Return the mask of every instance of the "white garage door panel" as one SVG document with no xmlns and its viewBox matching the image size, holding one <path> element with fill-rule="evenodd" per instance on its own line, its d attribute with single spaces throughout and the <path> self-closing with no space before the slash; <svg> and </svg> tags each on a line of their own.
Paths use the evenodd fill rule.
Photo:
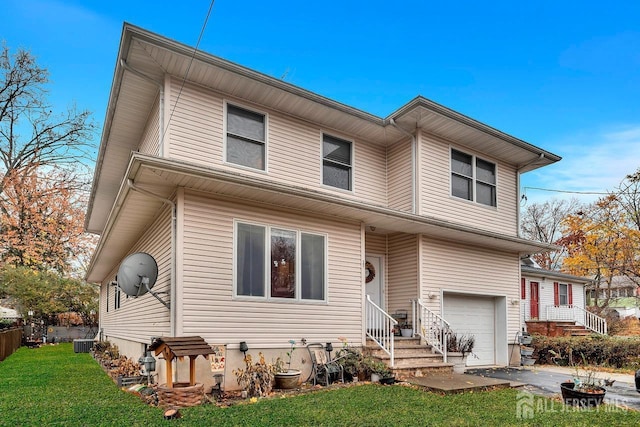
<svg viewBox="0 0 640 427">
<path fill-rule="evenodd" d="M 471 356 L 467 358 L 467 366 L 495 365 L 495 303 L 493 298 L 474 296 L 445 295 L 444 300 L 444 318 L 450 323 L 451 328 L 459 334 L 473 334 L 476 339 L 476 343 L 473 352 L 477 357 Z"/>
</svg>

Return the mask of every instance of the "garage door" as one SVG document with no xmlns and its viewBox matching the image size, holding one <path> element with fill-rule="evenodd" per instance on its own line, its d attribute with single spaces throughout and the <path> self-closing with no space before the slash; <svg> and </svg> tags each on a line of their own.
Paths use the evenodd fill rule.
<svg viewBox="0 0 640 427">
<path fill-rule="evenodd" d="M 444 299 L 444 317 L 450 324 L 452 329 L 458 333 L 467 334 L 472 334 L 477 338 L 473 352 L 477 357 L 471 356 L 467 358 L 467 366 L 495 365 L 495 299 L 490 297 L 468 296 L 445 294 Z"/>
</svg>

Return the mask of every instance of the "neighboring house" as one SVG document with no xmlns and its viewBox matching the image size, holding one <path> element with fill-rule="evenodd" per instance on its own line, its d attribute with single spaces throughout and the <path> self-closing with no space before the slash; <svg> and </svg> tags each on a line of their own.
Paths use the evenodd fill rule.
<svg viewBox="0 0 640 427">
<path fill-rule="evenodd" d="M 585 291 L 592 280 L 590 279 L 541 268 L 530 258 L 523 258 L 521 262 L 521 274 L 520 305 L 522 322 L 526 324 L 527 331 L 531 333 L 538 333 L 555 336 L 560 335 L 582 335 L 594 332 L 601 333 L 606 333 L 606 321 L 592 313 L 586 310 Z"/>
<path fill-rule="evenodd" d="M 0 320 L 7 319 L 5 320 L 10 320 L 14 321 L 19 319 L 22 317 L 18 314 L 17 310 L 11 308 L 0 306 Z"/>
<path fill-rule="evenodd" d="M 619 318 L 633 317 L 640 318 L 640 288 L 631 278 L 624 276 L 616 276 L 611 279 L 610 286 L 603 280 L 597 290 L 591 285 L 587 292 L 590 298 L 590 304 L 595 304 L 596 291 L 598 298 L 598 302 L 601 306 L 603 302 L 607 297 L 607 292 L 610 292 L 610 298 L 607 306 L 618 314 Z"/>
<path fill-rule="evenodd" d="M 239 342 L 246 342 L 252 355 L 262 351 L 270 358 L 287 351 L 289 340 L 340 344 L 338 336 L 359 347 L 370 337 L 392 354 L 388 314 L 406 309 L 416 334 L 430 340 L 435 319 L 445 318 L 456 331 L 476 334 L 474 365 L 506 365 L 520 325 L 519 303 L 520 256 L 554 248 L 518 237 L 519 177 L 523 173 L 560 160 L 557 156 L 419 96 L 383 119 L 125 23 L 97 161 L 86 225 L 87 230 L 101 235 L 86 279 L 101 284 L 100 335 L 118 345 L 122 353 L 136 359 L 154 336 L 201 336 L 210 344 L 227 344 L 226 388 L 236 386 L 231 371 L 242 364 Z M 129 254 L 142 251 L 153 255 L 160 271 L 155 289 L 171 307 L 167 308 L 150 294 L 127 299 L 114 284 L 120 262 Z M 309 370 L 309 356 L 298 350 L 293 365 Z M 199 375 L 207 378 L 207 364 L 199 358 Z"/>
<path fill-rule="evenodd" d="M 600 284 L 597 289 L 598 299 L 606 299 L 608 290 L 610 290 L 610 296 L 612 299 L 627 298 L 632 298 L 640 296 L 640 287 L 632 280 L 628 277 L 624 276 L 617 276 L 612 277 L 610 287 L 604 280 L 600 282 Z M 591 299 L 595 299 L 596 291 L 592 285 L 588 291 Z"/>
</svg>

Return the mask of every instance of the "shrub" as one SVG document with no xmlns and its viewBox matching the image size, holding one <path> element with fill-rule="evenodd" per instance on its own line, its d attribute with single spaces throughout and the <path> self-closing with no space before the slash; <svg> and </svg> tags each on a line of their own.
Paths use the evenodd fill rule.
<svg viewBox="0 0 640 427">
<path fill-rule="evenodd" d="M 244 358 L 245 365 L 245 369 L 238 369 L 233 371 L 238 383 L 247 394 L 252 397 L 263 397 L 268 395 L 272 389 L 277 368 L 272 364 L 266 363 L 263 353 L 258 353 L 259 357 L 259 361 L 253 364 L 251 355 L 247 354 Z"/>
<path fill-rule="evenodd" d="M 585 364 L 622 368 L 636 369 L 640 368 L 640 338 L 624 338 L 594 335 L 586 337 L 550 337 L 538 335 L 534 335 L 532 346 L 535 348 L 534 357 L 537 357 L 539 363 L 546 364 L 575 365 L 580 363 L 584 360 Z"/>
</svg>

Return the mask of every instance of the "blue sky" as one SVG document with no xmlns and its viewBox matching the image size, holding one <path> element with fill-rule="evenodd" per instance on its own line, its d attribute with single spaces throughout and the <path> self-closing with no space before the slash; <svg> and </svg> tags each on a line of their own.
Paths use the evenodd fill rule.
<svg viewBox="0 0 640 427">
<path fill-rule="evenodd" d="M 200 49 L 366 111 L 384 117 L 419 94 L 563 157 L 560 163 L 523 176 L 523 186 L 560 190 L 602 192 L 613 189 L 624 177 L 640 167 L 640 1 L 551 1 L 519 2 L 496 0 L 490 2 L 382 1 L 325 0 L 321 2 L 216 0 L 200 45 Z M 28 48 L 51 73 L 50 99 L 56 109 L 62 109 L 75 101 L 78 107 L 92 110 L 97 123 L 103 123 L 123 22 L 128 22 L 195 47 L 210 5 L 210 0 L 185 0 L 178 2 L 148 1 L 90 1 L 4 0 L 0 13 L 0 36 L 11 49 Z M 568 196 L 572 194 L 525 189 L 529 202 Z M 581 196 L 590 200 L 597 196 Z"/>
</svg>

